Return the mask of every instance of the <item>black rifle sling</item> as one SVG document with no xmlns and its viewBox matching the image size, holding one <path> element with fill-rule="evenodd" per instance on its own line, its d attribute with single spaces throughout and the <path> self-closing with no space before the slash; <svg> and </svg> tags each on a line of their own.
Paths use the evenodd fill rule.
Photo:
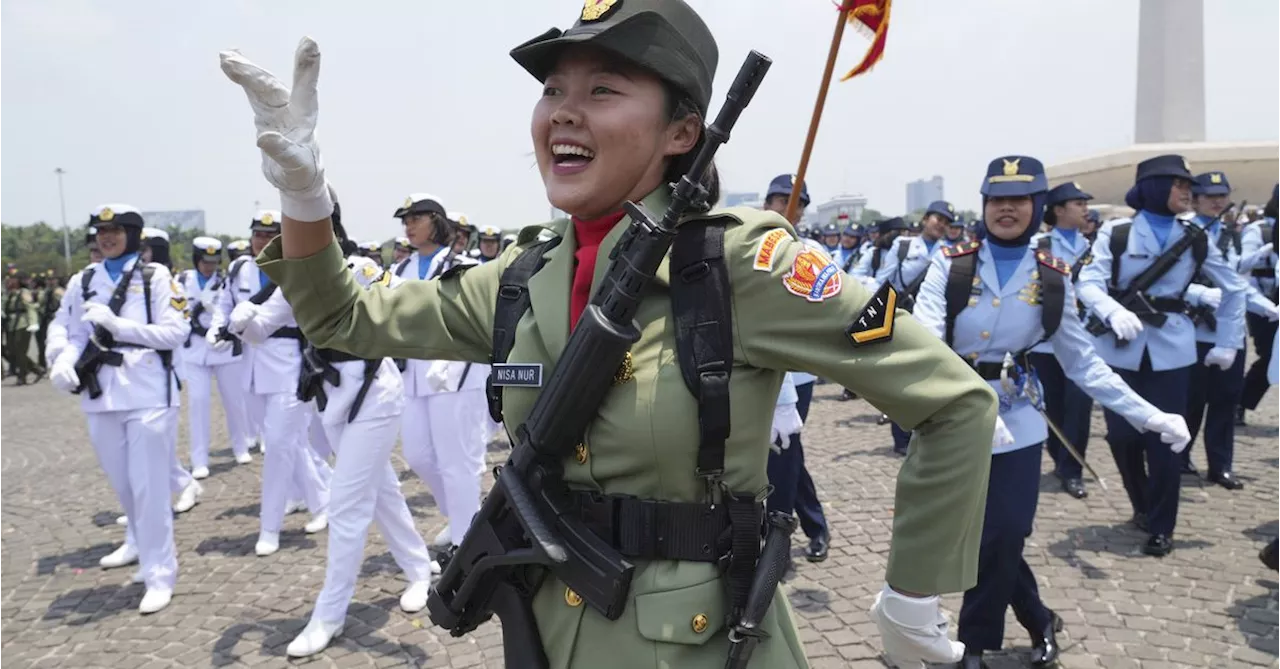
<svg viewBox="0 0 1280 669">
<path fill-rule="evenodd" d="M 506 362 L 514 343 L 516 329 L 519 321 L 530 306 L 528 283 L 532 276 L 538 272 L 545 263 L 543 255 L 558 246 L 561 241 L 561 237 L 554 237 L 531 246 L 517 256 L 502 272 L 495 306 L 491 357 L 490 364 L 501 364 Z M 502 388 L 493 385 L 492 374 L 486 383 L 486 395 L 490 416 L 496 422 L 502 422 Z"/>
<path fill-rule="evenodd" d="M 974 278 L 976 275 L 977 251 L 953 257 L 946 284 L 944 296 L 945 300 L 944 338 L 949 347 L 954 347 L 954 333 L 956 320 L 959 314 L 967 307 Z"/>
</svg>

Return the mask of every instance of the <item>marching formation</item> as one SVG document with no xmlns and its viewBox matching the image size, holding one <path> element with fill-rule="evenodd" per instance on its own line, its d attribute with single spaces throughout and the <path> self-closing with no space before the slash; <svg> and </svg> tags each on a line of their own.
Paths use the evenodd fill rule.
<svg viewBox="0 0 1280 669">
<path fill-rule="evenodd" d="M 250 98 L 266 179 L 281 192 L 281 210 L 258 211 L 239 243 L 198 236 L 189 249 L 192 268 L 175 274 L 169 239 L 130 204 L 100 205 L 88 218 L 91 264 L 65 281 L 8 273 L 4 306 L 5 359 L 19 386 L 46 375 L 58 389 L 79 395 L 99 463 L 124 512 L 125 540 L 101 566 L 137 565 L 144 615 L 163 610 L 182 589 L 172 516 L 199 503 L 210 468 L 213 386 L 217 387 L 236 464 L 263 457 L 257 557 L 270 559 L 292 512 L 307 511 L 306 533 L 329 532 L 326 575 L 308 624 L 286 649 L 290 657 L 318 654 L 342 633 L 370 526 L 376 524 L 406 580 L 399 606 L 459 635 L 495 615 L 502 620 L 509 666 L 725 666 L 808 666 L 779 577 L 794 566 L 789 549 L 797 515 L 808 561 L 825 561 L 833 541 L 800 439 L 816 382 L 831 382 L 878 408 L 901 461 L 887 574 L 871 610 L 888 660 L 906 668 L 939 661 L 975 669 L 1004 644 L 1008 608 L 1032 640 L 1032 667 L 1056 666 L 1064 618 L 1046 606 L 1022 548 L 1033 530 L 1044 449 L 1070 497 L 1089 496 L 1089 421 L 1094 401 L 1105 411 L 1106 439 L 1150 557 L 1174 550 L 1182 476 L 1194 472 L 1189 444 L 1202 433 L 1208 480 L 1231 492 L 1244 487 L 1232 470 L 1233 432 L 1276 379 L 1277 193 L 1251 223 L 1232 204 L 1228 174 L 1194 172 L 1182 156 L 1160 155 L 1140 162 L 1126 200 L 1134 215 L 1102 222 L 1078 183 L 1050 184 L 1037 158 L 1013 154 L 990 161 L 980 182 L 981 218 L 965 222 L 950 202 L 932 202 L 916 226 L 896 216 L 866 228 L 842 218 L 813 225 L 786 216 L 793 191 L 807 208 L 809 189 L 787 173 L 769 183 L 763 209 L 715 208 L 720 188 L 712 157 L 769 67 L 763 56 L 749 57 L 719 118 L 709 116 L 718 53 L 714 37 L 693 9 L 678 1 L 587 2 L 573 28 L 541 34 L 510 55 L 545 87 L 533 110 L 533 146 L 550 203 L 570 216 L 510 233 L 473 224 L 434 194 L 413 192 L 390 213 L 404 226 L 384 267 L 380 243 L 350 240 L 316 140 L 319 47 L 307 38 L 298 47 L 293 89 L 237 52 L 222 53 L 222 69 Z M 398 440 L 407 465 L 426 484 L 448 524 L 428 542 L 416 526 L 389 458 Z M 481 490 L 487 445 L 505 428 L 514 448 L 492 491 Z M 938 595 L 961 592 L 957 642 L 950 640 Z M 177 449 L 183 390 L 189 424 L 187 469 Z M 1262 560 L 1276 568 L 1275 541 Z M 1258 360 L 1244 369 L 1250 339 Z"/>
</svg>

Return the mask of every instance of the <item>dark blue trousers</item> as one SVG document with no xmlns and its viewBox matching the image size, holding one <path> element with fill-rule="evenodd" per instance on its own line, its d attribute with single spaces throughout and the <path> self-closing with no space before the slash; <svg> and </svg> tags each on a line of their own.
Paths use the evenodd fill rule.
<svg viewBox="0 0 1280 669">
<path fill-rule="evenodd" d="M 1277 331 L 1277 324 L 1262 316 L 1246 313 L 1246 323 L 1258 357 L 1250 367 L 1245 377 L 1240 405 L 1249 410 L 1255 410 L 1270 386 L 1267 373 L 1270 363 L 1272 344 Z M 1238 358 L 1245 357 L 1242 350 Z"/>
<path fill-rule="evenodd" d="M 1028 357 L 1042 384 L 1046 413 L 1078 451 L 1085 457 L 1090 434 L 1090 422 L 1093 400 L 1065 375 L 1054 353 L 1033 353 Z M 1082 466 L 1063 446 L 1051 429 L 1045 446 L 1055 465 L 1054 472 L 1061 479 L 1082 479 Z"/>
<path fill-rule="evenodd" d="M 894 443 L 894 450 L 899 453 L 906 454 L 911 436 L 911 432 L 902 428 L 895 422 L 891 422 L 891 432 Z"/>
<path fill-rule="evenodd" d="M 774 489 L 766 501 L 767 510 L 797 515 L 802 532 L 811 539 L 828 533 L 828 526 L 811 477 L 805 466 L 803 446 L 799 434 L 791 436 L 790 447 L 778 453 L 770 452 L 767 467 L 767 475 Z M 795 386 L 798 394 L 797 410 L 803 420 L 807 420 L 814 384 L 810 383 Z"/>
<path fill-rule="evenodd" d="M 1181 455 L 1183 463 L 1190 462 L 1190 453 L 1202 424 L 1204 428 L 1203 440 L 1209 476 L 1232 471 L 1235 410 L 1239 403 L 1244 381 L 1244 362 L 1247 353 L 1243 350 L 1239 351 L 1231 368 L 1224 370 L 1217 367 L 1207 367 L 1203 364 L 1207 352 L 1213 347 L 1212 343 L 1197 342 L 1198 360 L 1191 370 L 1187 409 L 1185 415 L 1192 441 Z"/>
<path fill-rule="evenodd" d="M 1140 433 L 1122 417 L 1108 410 L 1104 412 L 1107 428 L 1107 439 L 1135 513 L 1146 513 L 1151 534 L 1171 535 L 1176 525 L 1181 479 L 1181 456 L 1170 451 L 1170 445 L 1163 442 L 1160 435 L 1154 432 Z M 1149 357 L 1145 353 L 1139 371 L 1112 368 L 1134 391 L 1161 411 L 1180 414 L 1186 410 L 1192 366 L 1157 372 L 1152 370 Z"/>
<path fill-rule="evenodd" d="M 1033 573 L 1022 555 L 1025 540 L 1032 532 L 1038 497 L 1042 445 L 1038 445 L 992 456 L 988 491 L 980 548 L 977 585 L 965 592 L 959 616 L 958 639 L 972 650 L 998 650 L 1002 647 L 1006 609 L 1012 607 L 1017 621 L 1030 632 L 1043 630 L 1051 621 L 1051 614 L 1041 601 Z"/>
</svg>

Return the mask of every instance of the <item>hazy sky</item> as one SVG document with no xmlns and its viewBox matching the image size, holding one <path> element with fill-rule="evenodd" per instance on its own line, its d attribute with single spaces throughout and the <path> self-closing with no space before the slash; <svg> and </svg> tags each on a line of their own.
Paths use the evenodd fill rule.
<svg viewBox="0 0 1280 669">
<path fill-rule="evenodd" d="M 0 164 L 4 223 L 59 222 L 56 167 L 64 167 L 68 219 L 80 225 L 95 204 L 123 201 L 147 210 L 204 209 L 212 232 L 245 233 L 256 201 L 275 209 L 279 200 L 260 173 L 251 115 L 242 92 L 218 68 L 218 50 L 234 47 L 287 79 L 298 37 L 312 34 L 322 49 L 320 138 L 330 178 L 341 195 L 348 228 L 356 238 L 388 238 L 400 230 L 391 213 L 412 190 L 435 193 L 474 222 L 512 228 L 545 220 L 549 211 L 532 154 L 528 127 L 540 86 L 507 56 L 510 48 L 552 26 L 569 27 L 582 6 L 577 0 L 378 0 L 362 3 L 308 0 L 185 2 L 153 0 L 6 0 L 0 8 Z M 894 7 L 886 57 L 871 74 L 832 86 L 807 181 L 816 202 L 840 193 L 864 193 L 876 209 L 901 214 L 907 181 L 939 173 L 946 179 L 946 196 L 963 208 L 975 207 L 986 161 L 1005 153 L 1029 153 L 1049 163 L 1124 146 L 1132 142 L 1137 42 L 1138 0 L 899 0 Z M 834 24 L 831 0 L 691 0 L 719 39 L 720 59 L 713 111 L 749 48 L 775 60 L 762 88 L 718 158 L 727 191 L 762 191 L 775 174 L 795 171 Z M 1280 4 L 1273 0 L 1205 1 L 1207 131 L 1209 140 L 1276 140 L 1280 78 L 1275 41 Z M 837 74 L 854 66 L 868 43 L 861 33 L 846 31 Z"/>
</svg>

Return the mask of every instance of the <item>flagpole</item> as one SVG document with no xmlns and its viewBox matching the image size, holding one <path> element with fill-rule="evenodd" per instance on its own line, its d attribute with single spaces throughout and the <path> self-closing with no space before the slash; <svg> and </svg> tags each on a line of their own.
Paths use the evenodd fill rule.
<svg viewBox="0 0 1280 669">
<path fill-rule="evenodd" d="M 798 209 L 801 190 L 803 186 L 808 164 L 831 80 L 839 48 L 852 4 L 851 0 L 845 0 L 840 9 L 822 80 L 815 105 L 801 158 L 787 206 L 786 217 L 789 221 L 794 220 Z"/>
</svg>

